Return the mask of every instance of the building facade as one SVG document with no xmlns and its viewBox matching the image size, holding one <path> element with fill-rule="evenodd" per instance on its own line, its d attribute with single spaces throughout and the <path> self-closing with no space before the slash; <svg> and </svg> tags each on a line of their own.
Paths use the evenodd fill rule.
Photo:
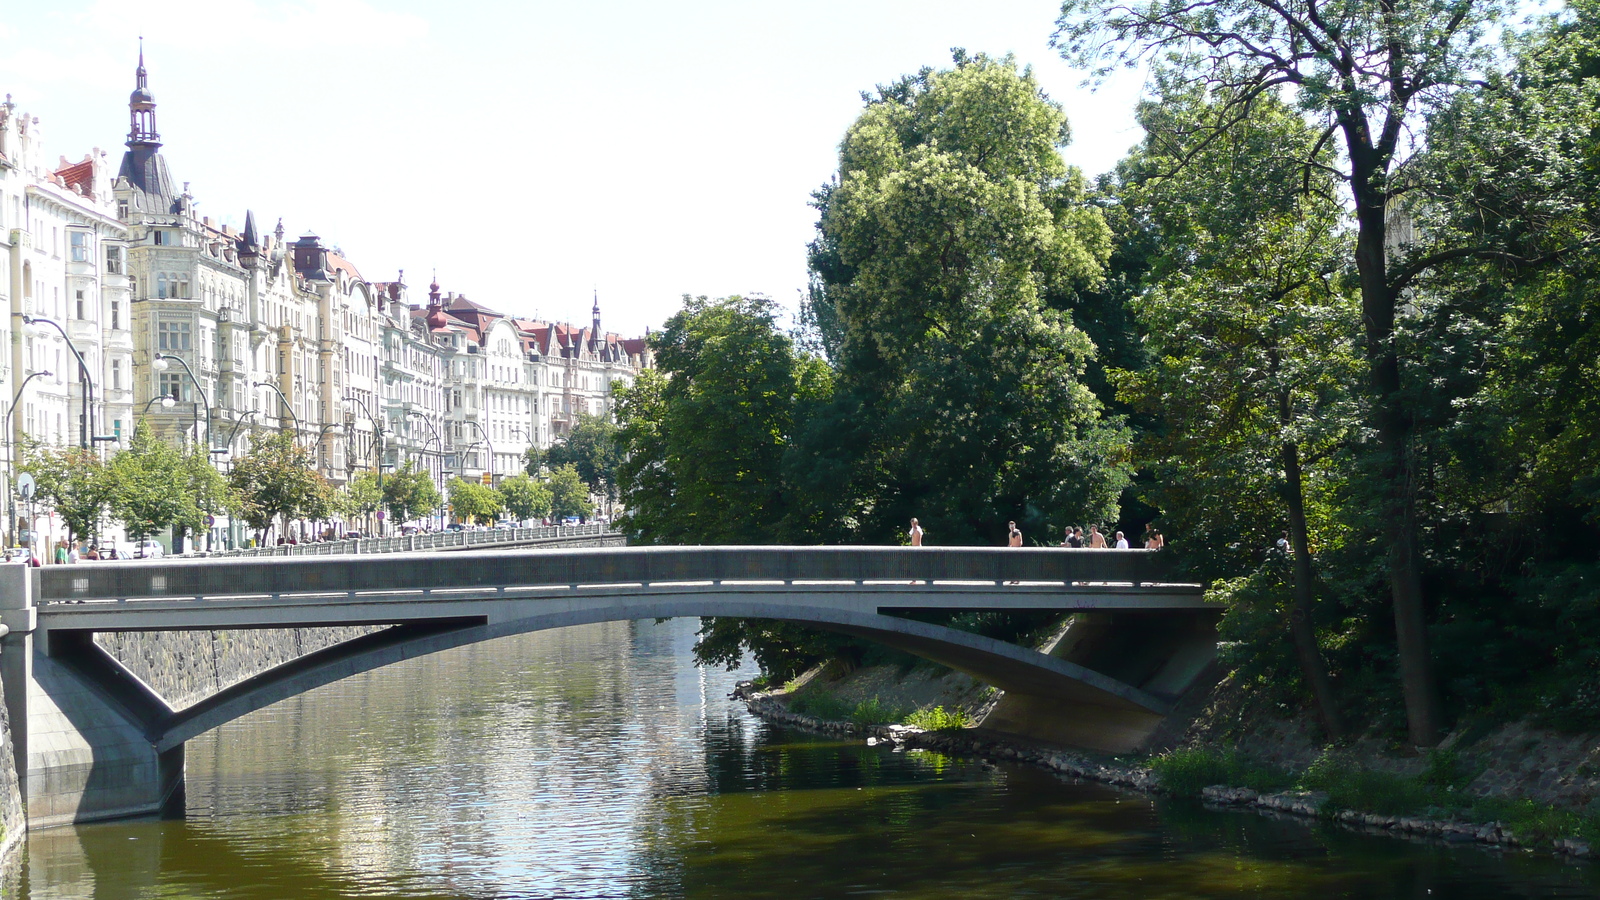
<svg viewBox="0 0 1600 900">
<path fill-rule="evenodd" d="M 167 440 L 202 446 L 223 470 L 265 435 L 288 430 L 313 451 L 319 471 L 337 486 L 364 472 L 416 464 L 443 483 L 450 477 L 495 481 L 523 470 L 527 447 L 546 448 L 569 432 L 582 415 L 610 415 L 615 385 L 628 384 L 653 361 L 645 340 L 602 331 L 597 296 L 590 325 L 580 326 L 512 317 L 432 284 L 414 303 L 402 271 L 391 281 L 369 281 L 338 249 L 310 231 L 290 241 L 281 222 L 263 232 L 249 210 L 239 231 L 198 214 L 188 183 L 175 180 L 163 155 L 154 99 L 141 50 L 130 103 L 126 148 L 116 172 L 98 148 L 79 162 L 45 162 L 38 122 L 7 100 L 0 112 L 0 300 L 11 309 L 9 341 L 0 341 L 0 389 L 6 401 L 5 462 L 10 473 L 25 441 L 113 450 L 125 446 L 137 422 L 146 423 Z M 220 521 L 212 542 L 239 536 Z"/>
</svg>

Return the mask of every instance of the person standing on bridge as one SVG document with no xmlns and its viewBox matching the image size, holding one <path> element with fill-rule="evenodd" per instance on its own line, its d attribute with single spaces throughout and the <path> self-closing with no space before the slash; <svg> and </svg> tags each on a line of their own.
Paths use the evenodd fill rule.
<svg viewBox="0 0 1600 900">
<path fill-rule="evenodd" d="M 1099 532 L 1097 525 L 1091 524 L 1090 529 L 1090 533 L 1087 540 L 1087 546 L 1092 549 L 1107 549 L 1107 544 L 1104 535 Z"/>
<path fill-rule="evenodd" d="M 1115 549 L 1129 549 L 1130 545 L 1122 531 L 1117 531 L 1115 534 Z"/>
<path fill-rule="evenodd" d="M 1081 528 L 1068 527 L 1066 530 L 1066 536 L 1063 542 L 1062 546 L 1074 549 L 1081 549 L 1084 545 L 1084 539 Z"/>
<path fill-rule="evenodd" d="M 911 547 L 919 547 L 923 545 L 923 538 L 924 532 L 916 517 L 910 519 L 909 539 Z"/>
<path fill-rule="evenodd" d="M 1013 520 L 1008 523 L 1009 534 L 1008 537 L 1008 547 L 1022 547 L 1022 533 Z"/>
</svg>

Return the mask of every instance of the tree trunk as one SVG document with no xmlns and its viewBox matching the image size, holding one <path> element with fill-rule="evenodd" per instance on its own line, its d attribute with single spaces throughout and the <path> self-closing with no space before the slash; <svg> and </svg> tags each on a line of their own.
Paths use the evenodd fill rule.
<svg viewBox="0 0 1600 900">
<path fill-rule="evenodd" d="M 1337 738 L 1345 734 L 1345 727 L 1325 661 L 1320 652 L 1312 620 L 1313 596 L 1313 577 L 1304 507 L 1303 484 L 1297 444 L 1285 440 L 1281 445 L 1281 458 L 1285 474 L 1285 501 L 1287 505 L 1292 559 L 1293 600 L 1290 612 L 1290 629 L 1303 677 L 1314 698 L 1322 726 L 1328 737 Z"/>
<path fill-rule="evenodd" d="M 1366 339 L 1365 348 L 1373 393 L 1374 421 L 1383 478 L 1385 535 L 1401 678 L 1411 742 L 1419 746 L 1433 746 L 1441 739 L 1442 711 L 1427 635 L 1425 605 L 1417 554 L 1415 480 L 1410 452 L 1413 424 L 1403 405 L 1399 359 L 1393 343 L 1398 294 L 1388 283 L 1386 269 L 1386 221 L 1388 193 L 1379 183 L 1386 173 L 1377 171 L 1370 147 L 1361 147 L 1351 138 L 1352 182 L 1358 225 L 1356 254 Z"/>
</svg>

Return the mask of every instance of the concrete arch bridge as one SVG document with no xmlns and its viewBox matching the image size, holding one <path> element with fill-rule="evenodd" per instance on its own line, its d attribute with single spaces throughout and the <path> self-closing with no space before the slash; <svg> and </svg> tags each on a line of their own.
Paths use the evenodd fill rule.
<svg viewBox="0 0 1600 900">
<path fill-rule="evenodd" d="M 604 621 L 685 616 L 733 616 L 784 620 L 863 637 L 957 669 L 1006 691 L 986 727 L 1104 751 L 1123 752 L 1157 743 L 1187 697 L 1211 685 L 1218 607 L 1203 604 L 1199 585 L 1169 583 L 1161 554 L 1142 551 L 985 548 L 793 547 L 649 547 L 498 552 L 491 554 L 201 560 L 0 569 L 0 622 L 11 629 L 0 651 L 0 672 L 30 827 L 155 812 L 181 791 L 184 741 L 276 701 L 407 658 L 519 633 Z M 103 646 L 105 636 L 135 632 L 235 631 L 369 626 L 361 636 L 254 671 L 181 708 L 162 696 Z M 1077 613 L 1064 638 L 1043 652 L 908 618 L 907 611 L 936 610 L 1057 610 Z"/>
</svg>

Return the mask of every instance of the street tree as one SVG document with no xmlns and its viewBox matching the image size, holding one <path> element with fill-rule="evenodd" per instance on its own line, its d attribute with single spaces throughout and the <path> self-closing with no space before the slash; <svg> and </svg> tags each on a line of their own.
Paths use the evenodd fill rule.
<svg viewBox="0 0 1600 900">
<path fill-rule="evenodd" d="M 378 487 L 376 473 L 371 471 L 363 471 L 352 478 L 339 490 L 334 503 L 334 511 L 348 522 L 369 516 L 377 511 L 383 501 L 383 496 Z"/>
<path fill-rule="evenodd" d="M 314 470 L 310 452 L 296 441 L 292 432 L 284 431 L 267 437 L 253 446 L 248 454 L 238 460 L 229 475 L 229 483 L 237 494 L 240 511 L 247 524 L 257 531 L 258 540 L 264 541 L 266 530 L 280 521 L 286 532 L 289 521 L 298 518 L 323 519 L 332 511 L 333 491 L 322 476 Z"/>
<path fill-rule="evenodd" d="M 24 448 L 21 471 L 32 473 L 36 480 L 35 496 L 61 516 L 72 540 L 93 539 L 103 515 L 108 511 L 115 494 L 115 485 L 107 467 L 95 452 L 76 448 L 48 448 L 35 443 Z"/>
<path fill-rule="evenodd" d="M 448 486 L 449 501 L 453 515 L 459 520 L 477 522 L 492 523 L 499 514 L 503 506 L 503 501 L 499 493 L 493 487 L 457 477 L 451 480 Z"/>
<path fill-rule="evenodd" d="M 388 475 L 384 480 L 382 495 L 383 503 L 392 521 L 397 525 L 430 513 L 440 506 L 442 498 L 429 473 L 415 466 L 414 461 L 408 461 L 405 465 Z"/>
<path fill-rule="evenodd" d="M 188 498 L 185 482 L 184 457 L 177 448 L 155 436 L 148 424 L 141 421 L 135 428 L 128 447 L 114 456 L 109 465 L 110 476 L 115 486 L 110 503 L 111 515 L 122 523 L 128 536 L 136 540 L 155 534 L 171 525 L 185 514 Z"/>
<path fill-rule="evenodd" d="M 575 467 L 581 479 L 609 499 L 616 498 L 616 469 L 619 458 L 617 439 L 618 427 L 609 416 L 597 416 L 581 412 L 571 431 L 547 450 L 543 463 L 552 469 L 569 464 Z"/>
<path fill-rule="evenodd" d="M 502 480 L 499 489 L 506 510 L 511 516 L 520 521 L 541 518 L 552 513 L 552 492 L 545 485 L 526 475 L 514 475 Z"/>
<path fill-rule="evenodd" d="M 552 515 L 558 518 L 573 516 L 587 517 L 593 513 L 594 507 L 590 498 L 591 488 L 580 476 L 575 466 L 567 464 L 559 466 L 551 472 L 548 484 Z"/>
</svg>

